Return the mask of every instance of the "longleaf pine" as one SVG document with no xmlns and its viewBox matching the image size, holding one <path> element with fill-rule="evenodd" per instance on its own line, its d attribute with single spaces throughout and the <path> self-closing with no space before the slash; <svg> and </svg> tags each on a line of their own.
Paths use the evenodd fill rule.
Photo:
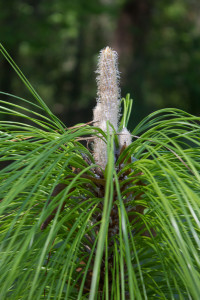
<svg viewBox="0 0 200 300">
<path fill-rule="evenodd" d="M 0 300 L 24 300 L 54 299 L 125 300 L 184 299 L 199 300 L 200 292 L 200 118 L 177 109 L 168 108 L 153 112 L 145 118 L 130 132 L 128 125 L 134 103 L 129 94 L 121 99 L 117 52 L 108 47 L 100 51 L 97 69 L 97 102 L 93 112 L 93 120 L 68 127 L 53 114 L 2 45 L 0 51 L 29 90 L 35 101 L 31 101 L 2 91 L 0 105 L 0 202 Z"/>
</svg>

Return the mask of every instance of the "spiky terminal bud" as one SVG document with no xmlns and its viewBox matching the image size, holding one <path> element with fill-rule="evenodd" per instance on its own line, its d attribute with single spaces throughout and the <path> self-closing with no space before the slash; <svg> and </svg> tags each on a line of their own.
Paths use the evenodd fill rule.
<svg viewBox="0 0 200 300">
<path fill-rule="evenodd" d="M 119 111 L 120 98 L 119 79 L 118 63 L 117 58 L 117 53 L 110 48 L 107 47 L 100 52 L 98 64 L 97 75 L 97 104 L 93 112 L 94 116 L 94 125 L 100 128 L 106 132 L 106 122 L 108 121 L 112 124 L 116 131 L 118 127 Z M 106 143 L 99 138 L 95 138 L 94 145 L 94 158 L 97 164 L 98 164 L 103 168 L 105 168 L 107 161 L 107 148 Z M 112 132 L 112 128 L 110 128 L 110 132 Z"/>
<path fill-rule="evenodd" d="M 129 146 L 131 144 L 132 140 L 131 134 L 127 129 L 125 126 L 119 134 L 119 145 L 120 149 L 124 146 Z"/>
<path fill-rule="evenodd" d="M 100 52 L 97 72 L 98 76 L 97 77 L 97 103 L 101 103 L 102 111 L 102 119 L 106 121 L 110 121 L 110 122 L 114 127 L 116 131 L 118 126 L 119 112 L 120 93 L 119 84 L 118 57 L 117 53 L 110 48 L 107 47 Z"/>
</svg>

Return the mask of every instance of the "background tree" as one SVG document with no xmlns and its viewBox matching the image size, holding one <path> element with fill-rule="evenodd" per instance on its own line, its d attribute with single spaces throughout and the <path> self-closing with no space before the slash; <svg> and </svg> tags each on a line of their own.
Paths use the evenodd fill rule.
<svg viewBox="0 0 200 300">
<path fill-rule="evenodd" d="M 200 110 L 199 99 L 200 94 L 199 83 L 199 56 L 200 32 L 198 12 L 200 11 L 198 0 L 190 1 L 180 0 L 170 1 L 132 0 L 108 1 L 102 0 L 94 1 L 66 1 L 62 0 L 54 1 L 9 0 L 0 2 L 0 32 L 1 40 L 15 61 L 19 64 L 34 86 L 56 114 L 68 125 L 81 121 L 89 121 L 92 117 L 91 112 L 95 102 L 94 96 L 96 83 L 90 70 L 94 70 L 99 50 L 108 45 L 117 50 L 120 57 L 120 70 L 123 74 L 122 81 L 123 85 L 122 96 L 129 92 L 133 95 L 138 114 L 133 114 L 129 125 L 132 129 L 134 124 L 148 113 L 158 108 L 173 106 L 181 108 L 193 113 L 199 114 Z M 0 90 L 29 98 L 26 90 L 1 56 L 0 61 L 1 72 L 0 77 Z"/>
</svg>

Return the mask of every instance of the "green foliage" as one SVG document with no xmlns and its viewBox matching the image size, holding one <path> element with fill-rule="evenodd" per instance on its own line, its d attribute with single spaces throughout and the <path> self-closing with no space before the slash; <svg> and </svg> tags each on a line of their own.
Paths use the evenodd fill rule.
<svg viewBox="0 0 200 300">
<path fill-rule="evenodd" d="M 26 109 L 26 100 L 20 99 L 25 105 L 15 105 L 15 96 L 7 94 L 8 102 L 1 101 L 1 115 L 14 115 L 17 121 L 0 121 L 0 160 L 3 166 L 0 172 L 0 271 L 0 299 L 7 299 L 132 299 L 199 299 L 200 262 L 199 257 L 200 241 L 199 237 L 200 227 L 200 141 L 199 118 L 177 109 L 165 109 L 152 113 L 137 125 L 132 132 L 133 142 L 116 156 L 114 149 L 114 136 L 107 133 L 108 162 L 106 170 L 101 170 L 94 162 L 91 151 L 79 142 L 98 134 L 98 130 L 85 123 L 67 129 L 50 111 L 11 59 L 10 62 L 34 96 L 37 104 L 29 103 L 32 109 Z M 122 123 L 127 125 L 132 103 L 128 95 L 124 107 Z M 7 53 L 2 50 L 6 58 Z"/>
</svg>

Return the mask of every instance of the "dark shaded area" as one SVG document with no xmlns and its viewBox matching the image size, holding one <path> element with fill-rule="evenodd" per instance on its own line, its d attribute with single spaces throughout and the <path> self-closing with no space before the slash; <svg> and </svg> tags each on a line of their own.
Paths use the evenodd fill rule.
<svg viewBox="0 0 200 300">
<path fill-rule="evenodd" d="M 199 83 L 200 73 L 200 18 L 200 5 L 198 0 L 189 1 L 181 0 L 170 1 L 136 0 L 117 0 L 76 0 L 72 1 L 60 0 L 54 1 L 36 0 L 0 0 L 0 30 L 1 42 L 40 95 L 55 114 L 68 126 L 78 123 L 91 121 L 92 115 L 92 110 L 95 104 L 96 92 L 95 72 L 98 52 L 107 45 L 114 48 L 119 54 L 121 77 L 122 97 L 129 93 L 134 100 L 133 113 L 129 126 L 131 128 L 146 115 L 154 110 L 166 107 L 176 107 L 187 111 L 196 115 L 200 115 L 200 87 Z M 0 90 L 14 94 L 32 101 L 32 97 L 17 75 L 1 55 L 0 60 Z"/>
</svg>

